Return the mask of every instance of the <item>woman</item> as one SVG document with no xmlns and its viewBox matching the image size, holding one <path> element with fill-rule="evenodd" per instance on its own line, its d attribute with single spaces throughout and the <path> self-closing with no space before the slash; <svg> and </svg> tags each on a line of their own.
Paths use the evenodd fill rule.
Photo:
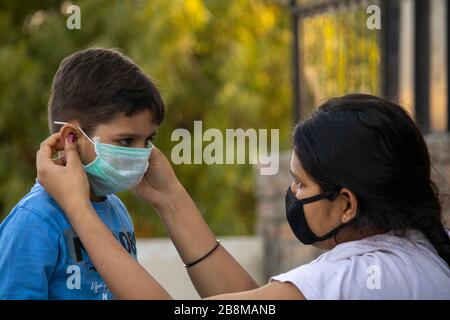
<svg viewBox="0 0 450 320">
<path fill-rule="evenodd" d="M 251 277 L 216 240 L 189 195 L 177 179 L 169 163 L 159 150 L 153 150 L 145 177 L 134 189 L 136 195 L 155 207 L 187 268 L 188 273 L 200 296 L 221 299 L 450 299 L 450 239 L 441 222 L 441 208 L 436 190 L 430 178 L 431 165 L 427 147 L 419 130 L 407 113 L 398 105 L 370 95 L 355 94 L 332 99 L 325 102 L 306 120 L 296 126 L 293 136 L 294 143 L 291 164 L 293 181 L 286 194 L 286 215 L 291 228 L 300 241 L 329 251 L 314 261 L 271 279 L 269 283 L 259 288 Z M 168 299 L 169 295 L 118 243 L 95 213 L 89 200 L 89 185 L 78 156 L 76 143 L 54 134 L 42 144 L 37 156 L 38 179 L 65 211 L 99 272 L 117 299 Z M 64 148 L 59 141 L 63 141 L 67 160 L 65 167 L 55 164 L 51 158 L 52 152 Z"/>
</svg>

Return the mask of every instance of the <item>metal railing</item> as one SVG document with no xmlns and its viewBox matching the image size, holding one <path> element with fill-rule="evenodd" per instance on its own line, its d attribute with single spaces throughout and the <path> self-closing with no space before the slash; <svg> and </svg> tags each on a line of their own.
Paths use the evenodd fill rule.
<svg viewBox="0 0 450 320">
<path fill-rule="evenodd" d="M 398 92 L 398 0 L 380 1 L 350 0 L 297 1 L 291 0 L 290 7 L 292 16 L 293 40 L 292 54 L 293 58 L 293 71 L 294 101 L 293 116 L 295 122 L 310 111 L 317 102 L 331 96 L 352 92 L 363 92 L 382 95 L 395 99 Z M 371 29 L 367 28 L 368 6 L 375 4 L 381 9 L 382 29 Z"/>
</svg>

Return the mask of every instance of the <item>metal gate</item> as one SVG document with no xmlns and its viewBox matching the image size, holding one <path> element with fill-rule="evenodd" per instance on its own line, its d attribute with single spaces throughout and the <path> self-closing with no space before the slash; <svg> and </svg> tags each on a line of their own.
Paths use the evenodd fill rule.
<svg viewBox="0 0 450 320">
<path fill-rule="evenodd" d="M 292 16 L 293 44 L 292 50 L 293 62 L 293 117 L 295 122 L 310 112 L 318 102 L 332 96 L 353 92 L 361 92 L 379 95 L 394 100 L 398 100 L 399 92 L 400 36 L 400 14 L 401 0 L 290 0 L 290 8 Z M 434 129 L 430 125 L 430 34 L 430 9 L 433 1 L 425 0 L 413 0 L 414 14 L 411 23 L 414 45 L 411 51 L 414 58 L 411 66 L 414 99 L 412 111 L 424 134 Z M 379 8 L 382 28 L 369 28 L 367 19 Z M 448 14 L 448 0 L 445 9 Z M 448 110 L 446 117 L 450 117 Z M 448 35 L 448 23 L 446 31 Z"/>
</svg>

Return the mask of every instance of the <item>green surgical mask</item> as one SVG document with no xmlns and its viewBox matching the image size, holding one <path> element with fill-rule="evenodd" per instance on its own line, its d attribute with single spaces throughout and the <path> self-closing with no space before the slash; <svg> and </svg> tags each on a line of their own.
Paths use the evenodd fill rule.
<svg viewBox="0 0 450 320">
<path fill-rule="evenodd" d="M 98 196 L 104 196 L 121 191 L 130 189 L 137 185 L 142 179 L 148 167 L 148 162 L 153 146 L 150 142 L 148 147 L 144 148 L 134 148 L 117 146 L 109 144 L 100 143 L 100 137 L 94 137 L 93 140 L 87 136 L 81 128 L 78 128 L 83 134 L 94 146 L 97 156 L 95 160 L 88 164 L 84 165 L 84 169 L 88 176 L 89 182 L 94 193 Z M 67 122 L 55 122 L 53 123 L 63 125 Z"/>
</svg>

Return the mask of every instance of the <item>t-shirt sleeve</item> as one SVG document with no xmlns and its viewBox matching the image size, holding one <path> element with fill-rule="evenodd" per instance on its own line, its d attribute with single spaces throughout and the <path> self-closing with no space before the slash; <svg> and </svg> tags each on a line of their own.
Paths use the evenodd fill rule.
<svg viewBox="0 0 450 320">
<path fill-rule="evenodd" d="M 1 230 L 0 235 L 0 299 L 48 299 L 48 284 L 58 260 L 58 249 L 59 235 L 55 227 L 48 221 L 35 212 L 23 207 L 19 207 L 11 218 L 5 224 Z"/>
<path fill-rule="evenodd" d="M 132 218 L 127 209 L 119 197 L 115 195 L 111 195 L 110 198 L 111 199 L 114 206 L 120 216 L 126 220 L 127 226 L 128 229 L 133 231 L 134 233 L 134 227 L 133 223 Z"/>
<path fill-rule="evenodd" d="M 301 266 L 288 272 L 272 277 L 269 281 L 289 282 L 295 285 L 300 290 L 307 300 L 324 300 L 347 299 L 346 295 L 345 288 L 349 279 L 351 271 L 351 261 L 343 261 L 335 262 L 319 261 L 317 262 L 312 262 Z"/>
<path fill-rule="evenodd" d="M 138 261 L 138 256 L 136 238 L 133 223 L 130 215 L 127 209 L 120 199 L 120 198 L 115 195 L 110 195 L 111 202 L 115 209 L 120 226 L 118 230 L 119 234 L 115 235 L 125 249 Z"/>
</svg>

